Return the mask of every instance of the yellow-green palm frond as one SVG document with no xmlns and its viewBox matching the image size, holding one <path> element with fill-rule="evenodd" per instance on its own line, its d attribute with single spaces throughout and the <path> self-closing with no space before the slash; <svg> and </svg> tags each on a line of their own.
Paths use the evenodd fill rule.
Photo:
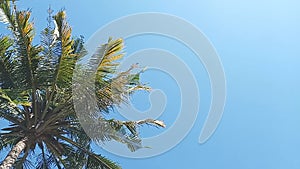
<svg viewBox="0 0 300 169">
<path fill-rule="evenodd" d="M 2 14 L 5 19 L 9 24 L 8 28 L 9 27 L 14 37 L 14 46 L 16 50 L 15 55 L 11 56 L 15 65 L 14 66 L 14 73 L 17 77 L 15 78 L 17 82 L 15 83 L 18 87 L 26 89 L 31 88 L 35 88 L 35 77 L 36 71 L 40 57 L 38 55 L 41 50 L 41 46 L 36 46 L 32 44 L 34 36 L 34 30 L 33 23 L 30 19 L 31 13 L 30 11 L 19 11 L 13 6 L 11 6 L 10 2 L 6 0 L 1 3 L 0 6 Z"/>
<path fill-rule="evenodd" d="M 70 87 L 70 86 L 72 82 L 72 76 L 78 57 L 71 52 L 73 52 L 73 48 L 72 48 L 74 41 L 71 36 L 72 30 L 68 23 L 66 19 L 66 15 L 65 11 L 60 11 L 52 18 L 54 18 L 55 28 L 55 32 L 57 29 L 57 33 L 54 35 L 57 36 L 58 42 L 58 46 L 60 50 L 60 53 L 56 70 L 57 71 L 54 76 L 54 81 L 59 88 Z"/>
<path fill-rule="evenodd" d="M 123 39 L 115 39 L 110 38 L 107 43 L 100 46 L 90 60 L 88 64 L 90 70 L 91 77 L 95 72 L 95 81 L 97 102 L 101 112 L 109 112 L 110 108 L 119 104 L 128 100 L 128 95 L 137 90 L 150 90 L 150 88 L 140 83 L 140 75 L 144 70 L 140 71 L 137 73 L 131 73 L 136 71 L 137 67 L 138 66 L 134 65 L 126 71 L 117 73 L 117 69 L 120 61 L 124 55 L 123 51 L 124 45 Z"/>
<path fill-rule="evenodd" d="M 123 39 L 119 39 L 113 40 L 111 37 L 105 45 L 104 55 L 98 67 L 96 77 L 99 78 L 106 78 L 114 73 L 115 73 L 116 69 L 119 65 L 118 61 L 123 58 L 124 54 L 121 52 L 123 52 L 124 44 Z"/>
</svg>

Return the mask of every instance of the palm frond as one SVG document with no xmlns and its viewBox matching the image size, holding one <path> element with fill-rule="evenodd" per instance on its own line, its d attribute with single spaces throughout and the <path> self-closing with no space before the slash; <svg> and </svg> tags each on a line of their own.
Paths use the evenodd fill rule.
<svg viewBox="0 0 300 169">
<path fill-rule="evenodd" d="M 50 154 L 47 153 L 44 147 L 44 145 L 41 145 L 42 154 L 41 152 L 38 156 L 37 162 L 36 169 L 52 169 L 50 168 L 56 164 L 55 160 L 56 161 L 54 156 Z M 58 166 L 60 166 L 59 163 Z"/>
<path fill-rule="evenodd" d="M 17 136 L 8 136 L 0 135 L 0 151 L 5 150 L 3 149 L 8 148 L 10 147 L 17 142 L 18 138 Z"/>
<path fill-rule="evenodd" d="M 102 53 L 102 56 L 98 57 L 98 60 L 100 60 L 100 62 L 97 66 L 96 79 L 96 81 L 101 80 L 105 78 L 109 78 L 115 73 L 117 66 L 118 68 L 119 63 L 115 62 L 121 59 L 124 55 L 122 52 L 123 52 L 124 44 L 123 39 L 119 39 L 113 40 L 111 37 L 106 44 L 102 46 L 104 47 L 103 52 L 99 52 Z M 94 55 L 97 56 L 97 55 L 98 54 Z"/>
<path fill-rule="evenodd" d="M 103 157 L 92 152 L 76 142 L 75 142 L 72 140 L 63 136 L 59 136 L 59 138 L 76 147 L 82 152 L 87 155 L 88 159 L 90 159 L 89 163 L 85 164 L 87 165 L 100 168 L 107 169 L 120 169 L 120 167 L 115 163 Z M 94 164 L 90 163 L 93 162 L 94 162 Z"/>
<path fill-rule="evenodd" d="M 150 88 L 140 83 L 139 80 L 140 75 L 143 71 L 143 70 L 137 73 L 131 73 L 138 66 L 134 65 L 126 71 L 120 73 L 116 73 L 117 68 L 119 65 L 119 61 L 124 55 L 122 51 L 124 47 L 123 39 L 118 39 L 114 40 L 110 38 L 107 43 L 100 46 L 92 56 L 88 63 L 87 74 L 83 74 L 81 79 L 81 83 L 86 76 L 93 78 L 95 75 L 95 84 L 85 84 L 85 91 L 81 91 L 82 94 L 90 92 L 94 92 L 86 89 L 93 89 L 92 85 L 96 85 L 96 94 L 98 106 L 101 112 L 108 112 L 115 106 L 128 100 L 128 95 L 137 90 L 150 90 Z"/>
<path fill-rule="evenodd" d="M 9 0 L 2 0 L 0 4 L 0 6 L 1 22 L 5 24 L 9 24 L 8 27 L 9 29 L 14 30 L 14 26 L 10 26 L 13 25 L 15 21 L 15 17 L 13 15 L 13 11 L 11 9 L 11 4 Z"/>
<path fill-rule="evenodd" d="M 15 11 L 15 15 L 13 15 L 15 19 L 15 22 L 10 24 L 13 28 L 13 33 L 15 37 L 16 41 L 15 42 L 15 47 L 17 51 L 18 58 L 15 58 L 16 64 L 16 68 L 15 66 L 18 82 L 18 84 L 20 88 L 29 88 L 35 90 L 36 86 L 35 81 L 35 75 L 38 64 L 39 59 L 40 59 L 39 55 L 38 55 L 41 50 L 41 47 L 37 46 L 33 46 L 32 43 L 34 36 L 34 31 L 33 24 L 30 20 L 31 15 L 30 11 Z"/>
<path fill-rule="evenodd" d="M 41 43 L 43 47 L 43 49 L 41 53 L 41 59 L 39 63 L 38 72 L 38 77 L 37 75 L 38 80 L 38 84 L 39 88 L 47 88 L 51 86 L 54 80 L 54 76 L 58 62 L 59 56 L 61 55 L 60 48 L 61 48 L 57 40 L 58 37 L 54 34 L 54 29 L 56 30 L 57 28 L 53 28 L 52 23 L 52 11 L 53 10 L 49 9 L 48 24 L 46 28 L 42 31 L 41 36 Z"/>
<path fill-rule="evenodd" d="M 30 149 L 28 147 L 23 154 L 22 157 L 18 158 L 13 167 L 15 169 L 30 169 L 34 167 L 34 164 L 29 160 L 27 158 L 29 154 Z"/>
<path fill-rule="evenodd" d="M 18 112 L 16 111 L 15 110 L 15 109 L 8 107 L 3 108 L 3 105 L 1 105 L 0 110 L 0 118 L 2 118 L 6 120 L 15 124 L 22 125 L 21 122 L 22 124 L 22 119 L 18 116 Z"/>
<path fill-rule="evenodd" d="M 60 53 L 61 53 L 58 59 L 57 67 L 56 68 L 56 72 L 54 76 L 54 84 L 58 86 L 60 88 L 66 87 L 70 87 L 72 80 L 72 76 L 75 65 L 78 58 L 74 55 L 72 54 L 73 50 L 72 47 L 74 43 L 74 41 L 71 36 L 72 29 L 71 28 L 68 24 L 66 20 L 66 15 L 65 11 L 59 11 L 54 17 L 55 22 L 57 25 L 57 29 L 59 33 L 58 41 L 60 49 Z"/>
<path fill-rule="evenodd" d="M 98 154 L 94 154 L 96 155 L 88 155 L 87 157 L 87 161 L 85 169 L 99 169 L 100 165 L 103 169 L 121 169 L 121 167 L 117 164 L 114 162 L 113 162 L 107 158 Z M 106 165 L 107 166 L 103 166 L 103 161 Z"/>
<path fill-rule="evenodd" d="M 11 51 L 9 51 L 10 47 L 12 47 L 13 43 L 13 42 L 9 37 L 5 36 L 0 38 L 0 88 L 10 88 L 14 86 L 13 74 L 12 69 Z"/>
</svg>

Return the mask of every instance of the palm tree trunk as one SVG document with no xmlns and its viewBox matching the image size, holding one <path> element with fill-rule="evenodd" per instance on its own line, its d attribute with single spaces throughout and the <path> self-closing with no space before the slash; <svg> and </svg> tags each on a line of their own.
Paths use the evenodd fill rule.
<svg viewBox="0 0 300 169">
<path fill-rule="evenodd" d="M 12 168 L 13 164 L 15 163 L 21 152 L 25 149 L 28 139 L 29 138 L 25 137 L 19 141 L 11 150 L 3 161 L 1 165 L 0 164 L 0 169 L 8 169 Z"/>
</svg>

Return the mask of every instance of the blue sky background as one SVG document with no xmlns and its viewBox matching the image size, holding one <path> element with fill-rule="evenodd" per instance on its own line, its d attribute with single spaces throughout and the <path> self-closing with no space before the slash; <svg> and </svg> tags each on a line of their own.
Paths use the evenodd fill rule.
<svg viewBox="0 0 300 169">
<path fill-rule="evenodd" d="M 101 153 L 119 163 L 125 169 L 141 168 L 148 169 L 178 168 L 197 169 L 288 169 L 300 169 L 300 87 L 300 46 L 300 1 L 294 0 L 279 1 L 275 0 L 258 1 L 220 0 L 203 1 L 189 0 L 185 1 L 173 0 L 160 1 L 130 0 L 123 1 L 109 0 L 94 1 L 90 0 L 82 1 L 52 0 L 22 0 L 18 2 L 20 8 L 31 8 L 37 28 L 37 34 L 46 25 L 47 9 L 50 4 L 55 11 L 65 7 L 75 36 L 83 35 L 87 39 L 98 29 L 113 20 L 126 15 L 143 12 L 162 12 L 178 16 L 195 25 L 206 35 L 216 48 L 224 67 L 227 83 L 227 100 L 223 118 L 218 128 L 212 137 L 203 145 L 198 144 L 198 138 L 210 105 L 210 86 L 208 76 L 203 66 L 187 48 L 172 39 L 151 35 L 132 38 L 126 40 L 126 52 L 130 54 L 139 49 L 155 47 L 171 51 L 182 58 L 190 67 L 196 76 L 200 91 L 201 100 L 199 113 L 194 127 L 184 140 L 170 151 L 155 157 L 143 159 L 131 159 L 118 156 L 97 148 Z M 169 126 L 174 123 L 179 110 L 180 94 L 174 79 L 159 71 L 149 71 L 144 74 L 142 80 L 149 83 L 152 87 L 162 89 L 168 97 L 168 102 L 165 113 L 160 117 Z M 145 93 L 138 93 L 134 98 L 133 102 L 139 110 L 146 110 L 150 106 Z M 142 127 L 143 136 L 152 136 L 167 130 L 146 127 Z M 0 31 L 4 31 L 2 24 Z"/>
</svg>

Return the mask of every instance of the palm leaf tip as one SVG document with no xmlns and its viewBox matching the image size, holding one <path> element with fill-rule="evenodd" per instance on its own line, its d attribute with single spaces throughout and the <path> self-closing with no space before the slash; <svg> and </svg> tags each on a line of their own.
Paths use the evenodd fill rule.
<svg viewBox="0 0 300 169">
<path fill-rule="evenodd" d="M 145 120 L 140 120 L 136 122 L 138 125 L 148 124 L 149 125 L 153 125 L 159 127 L 166 128 L 166 126 L 164 122 L 159 120 L 147 119 Z"/>
<path fill-rule="evenodd" d="M 166 126 L 163 121 L 155 120 L 153 122 L 154 124 L 163 128 L 166 128 Z"/>
</svg>

